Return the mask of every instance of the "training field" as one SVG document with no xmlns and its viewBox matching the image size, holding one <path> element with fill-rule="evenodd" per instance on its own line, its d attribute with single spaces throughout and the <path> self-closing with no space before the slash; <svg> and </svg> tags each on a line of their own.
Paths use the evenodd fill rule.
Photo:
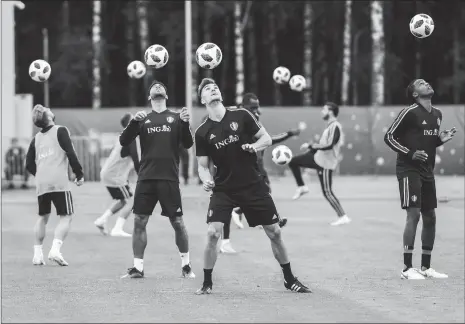
<svg viewBox="0 0 465 324">
<path fill-rule="evenodd" d="M 283 286 L 281 269 L 273 258 L 268 240 L 262 229 L 250 228 L 239 230 L 232 225 L 231 239 L 234 247 L 239 253 L 235 255 L 220 255 L 213 274 L 213 295 L 194 296 L 203 279 L 202 263 L 206 232 L 205 218 L 209 196 L 199 186 L 192 184 L 183 188 L 185 219 L 190 237 L 190 254 L 196 280 L 180 279 L 180 258 L 174 242 L 174 234 L 167 219 L 160 216 L 158 207 L 148 225 L 148 243 L 144 265 L 146 278 L 140 280 L 120 279 L 132 262 L 131 238 L 102 237 L 92 223 L 103 211 L 110 199 L 105 188 L 93 182 L 73 190 L 76 214 L 70 234 L 61 249 L 70 266 L 66 268 L 48 264 L 42 267 L 32 266 L 33 246 L 33 228 L 37 206 L 33 190 L 3 192 L 2 203 L 2 322 L 337 322 L 464 322 L 464 177 L 437 177 L 438 197 L 446 196 L 451 200 L 438 206 L 436 245 L 432 261 L 433 267 L 449 274 L 449 279 L 439 280 L 405 281 L 398 276 L 402 266 L 402 235 L 405 216 L 399 207 L 397 181 L 392 177 L 335 177 L 334 189 L 353 222 L 348 226 L 333 228 L 327 224 L 334 219 L 334 214 L 320 192 L 318 180 L 312 176 L 309 182 L 311 193 L 294 202 L 290 200 L 295 188 L 291 178 L 272 178 L 274 196 L 280 213 L 289 217 L 289 222 L 283 231 L 294 273 L 313 289 L 314 294 L 298 294 L 287 291 Z M 45 257 L 49 251 L 57 218 L 51 217 L 44 247 Z M 420 266 L 420 229 L 417 236 L 414 266 Z M 132 231 L 132 217 L 125 230 Z"/>
</svg>

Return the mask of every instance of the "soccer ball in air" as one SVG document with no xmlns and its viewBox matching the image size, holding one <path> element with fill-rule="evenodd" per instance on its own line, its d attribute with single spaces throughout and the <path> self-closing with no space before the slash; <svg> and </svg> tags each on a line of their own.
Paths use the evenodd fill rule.
<svg viewBox="0 0 465 324">
<path fill-rule="evenodd" d="M 278 66 L 273 72 L 273 79 L 276 83 L 281 84 L 283 84 L 289 82 L 289 81 L 291 74 L 289 69 L 285 67 L 281 66 Z"/>
<path fill-rule="evenodd" d="M 168 51 L 167 51 L 165 47 L 161 45 L 156 44 L 151 46 L 150 46 L 145 52 L 144 58 L 147 65 L 156 69 L 159 69 L 163 67 L 167 64 L 169 57 Z"/>
<path fill-rule="evenodd" d="M 419 38 L 425 38 L 431 35 L 434 30 L 434 22 L 432 18 L 428 15 L 424 14 L 416 14 L 411 20 L 409 25 L 411 33 L 416 37 Z"/>
<path fill-rule="evenodd" d="M 146 68 L 144 64 L 140 61 L 136 60 L 128 64 L 127 71 L 129 77 L 131 78 L 138 79 L 142 78 L 146 73 Z"/>
<path fill-rule="evenodd" d="M 292 152 L 287 146 L 283 145 L 280 145 L 273 149 L 272 154 L 272 160 L 275 164 L 280 165 L 286 165 L 291 161 L 292 157 Z"/>
<path fill-rule="evenodd" d="M 204 43 L 197 48 L 196 55 L 196 61 L 200 67 L 207 69 L 213 69 L 221 63 L 222 59 L 222 53 L 220 48 L 216 44 L 212 43 Z"/>
<path fill-rule="evenodd" d="M 37 82 L 44 82 L 48 80 L 50 76 L 51 72 L 51 68 L 49 64 L 49 63 L 44 60 L 39 59 L 32 62 L 29 67 L 29 74 L 32 79 Z"/>
<path fill-rule="evenodd" d="M 295 75 L 293 76 L 292 76 L 289 82 L 289 83 L 291 90 L 295 91 L 300 92 L 306 87 L 306 82 L 305 78 L 301 75 Z"/>
</svg>

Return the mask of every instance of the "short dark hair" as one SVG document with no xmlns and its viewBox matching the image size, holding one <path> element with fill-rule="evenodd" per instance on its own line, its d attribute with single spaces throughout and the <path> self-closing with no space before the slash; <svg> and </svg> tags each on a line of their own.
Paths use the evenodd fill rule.
<svg viewBox="0 0 465 324">
<path fill-rule="evenodd" d="M 44 128 L 48 126 L 48 120 L 46 114 L 46 108 L 39 104 L 35 106 L 34 107 L 32 111 L 32 116 L 34 125 L 39 128 Z"/>
<path fill-rule="evenodd" d="M 241 107 L 248 109 L 255 109 L 259 107 L 259 100 L 257 96 L 253 93 L 246 93 L 245 95 L 244 93 L 243 99 L 241 105 Z"/>
<path fill-rule="evenodd" d="M 324 104 L 330 107 L 329 109 L 333 112 L 333 113 L 335 117 L 337 117 L 339 113 L 339 107 L 336 103 L 332 102 L 327 102 Z"/>
<path fill-rule="evenodd" d="M 415 89 L 415 85 L 414 85 L 417 80 L 418 79 L 414 79 L 414 80 L 410 82 L 406 89 L 406 95 L 407 99 L 409 99 L 415 101 L 415 98 L 413 97 L 413 93 Z"/>
<path fill-rule="evenodd" d="M 211 78 L 203 78 L 199 86 L 198 87 L 198 95 L 200 99 L 203 88 L 209 84 L 216 84 L 216 82 Z"/>
<path fill-rule="evenodd" d="M 148 89 L 148 94 L 150 97 L 150 91 L 153 86 L 158 84 L 162 86 L 165 90 L 166 94 L 168 92 L 167 89 L 167 88 L 161 81 L 155 80 L 151 83 L 151 84 Z"/>
<path fill-rule="evenodd" d="M 122 126 L 123 127 L 125 128 L 129 123 L 132 118 L 132 114 L 128 112 L 129 113 L 125 113 L 121 119 L 120 122 Z"/>
</svg>

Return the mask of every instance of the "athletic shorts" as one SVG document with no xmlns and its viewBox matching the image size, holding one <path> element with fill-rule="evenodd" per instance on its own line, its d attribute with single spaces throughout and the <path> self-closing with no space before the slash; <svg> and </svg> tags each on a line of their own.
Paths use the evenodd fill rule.
<svg viewBox="0 0 465 324">
<path fill-rule="evenodd" d="M 157 203 L 160 202 L 162 210 L 161 216 L 174 217 L 183 216 L 181 198 L 181 194 L 178 182 L 163 180 L 142 180 L 137 183 L 135 191 L 134 199 L 133 212 L 138 215 L 151 215 Z"/>
<path fill-rule="evenodd" d="M 133 196 L 133 194 L 131 189 L 128 184 L 124 186 L 116 186 L 118 187 L 107 186 L 107 190 L 108 190 L 112 198 L 116 200 L 121 200 L 128 199 Z"/>
<path fill-rule="evenodd" d="M 71 215 L 74 213 L 74 209 L 72 196 L 70 191 L 63 191 L 59 192 L 51 192 L 43 194 L 38 197 L 38 203 L 39 215 L 43 216 L 51 213 L 51 209 L 52 201 L 56 210 L 56 214 L 60 216 Z"/>
<path fill-rule="evenodd" d="M 233 208 L 240 207 L 250 227 L 254 227 L 258 225 L 271 225 L 279 222 L 280 218 L 273 200 L 270 194 L 269 186 L 263 180 L 247 188 L 237 192 L 213 192 L 210 198 L 209 208 L 207 214 L 207 223 L 216 222 L 227 223 L 230 219 Z"/>
<path fill-rule="evenodd" d="M 406 209 L 412 207 L 421 209 L 421 211 L 428 211 L 437 208 L 437 200 L 435 183 L 434 179 L 426 181 L 427 180 L 422 180 L 419 174 L 414 172 L 409 172 L 398 176 L 401 205 L 402 209 Z"/>
</svg>

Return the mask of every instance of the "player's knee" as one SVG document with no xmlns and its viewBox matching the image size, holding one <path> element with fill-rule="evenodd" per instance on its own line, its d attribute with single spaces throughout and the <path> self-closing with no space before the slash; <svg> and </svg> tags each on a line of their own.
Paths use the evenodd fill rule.
<svg viewBox="0 0 465 324">
<path fill-rule="evenodd" d="M 420 219 L 421 213 L 419 208 L 408 208 L 407 211 L 407 222 L 415 223 L 416 224 L 418 223 Z"/>
<path fill-rule="evenodd" d="M 281 229 L 278 224 L 272 224 L 274 225 L 269 225 L 263 226 L 265 232 L 271 241 L 277 241 L 281 240 Z"/>
<path fill-rule="evenodd" d="M 119 199 L 119 202 L 122 208 L 123 207 L 127 204 L 127 199 L 123 198 L 124 199 Z"/>
<path fill-rule="evenodd" d="M 436 216 L 434 211 L 435 210 L 431 211 L 422 212 L 423 220 L 423 226 L 426 227 L 430 228 L 435 226 L 436 224 Z"/>
<path fill-rule="evenodd" d="M 218 225 L 211 224 L 208 226 L 207 233 L 207 237 L 209 241 L 213 241 L 216 242 L 221 236 L 222 230 L 222 226 Z"/>
<path fill-rule="evenodd" d="M 169 219 L 172 226 L 175 231 L 180 231 L 184 229 L 184 223 L 182 217 L 173 217 Z"/>
<path fill-rule="evenodd" d="M 146 227 L 148 220 L 148 216 L 142 215 L 138 215 L 136 214 L 134 218 L 134 230 L 135 232 L 144 231 Z"/>
</svg>

